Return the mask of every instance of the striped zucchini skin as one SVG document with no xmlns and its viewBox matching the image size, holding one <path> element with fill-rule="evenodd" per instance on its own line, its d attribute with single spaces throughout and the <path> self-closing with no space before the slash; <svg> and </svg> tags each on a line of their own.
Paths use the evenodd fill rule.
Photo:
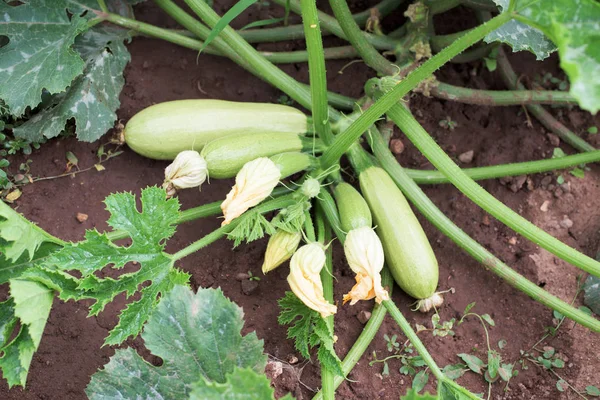
<svg viewBox="0 0 600 400">
<path fill-rule="evenodd" d="M 269 133 L 259 133 L 243 134 L 225 137 L 211 141 L 204 147 L 201 153 L 207 163 L 208 167 L 209 177 L 214 178 L 221 179 L 234 177 L 244 164 L 259 157 L 269 157 L 280 153 L 301 151 L 305 146 L 305 140 L 297 134 L 291 133 Z"/>
<path fill-rule="evenodd" d="M 124 131 L 125 142 L 137 153 L 153 159 L 173 160 L 178 153 L 185 150 L 194 150 L 199 151 L 210 141 L 230 135 L 264 133 L 292 133 L 299 134 L 307 131 L 307 117 L 300 111 L 291 107 L 277 104 L 232 102 L 220 100 L 198 99 L 196 100 L 180 100 L 161 103 L 149 107 L 136 114 L 128 121 Z"/>
<path fill-rule="evenodd" d="M 433 295 L 437 289 L 439 269 L 436 258 L 429 242 L 422 228 L 405 197 L 385 171 L 381 168 L 372 166 L 361 172 L 359 176 L 361 190 L 371 210 L 378 234 L 382 242 L 387 264 L 397 284 L 408 294 L 417 299 L 426 299 Z"/>
</svg>

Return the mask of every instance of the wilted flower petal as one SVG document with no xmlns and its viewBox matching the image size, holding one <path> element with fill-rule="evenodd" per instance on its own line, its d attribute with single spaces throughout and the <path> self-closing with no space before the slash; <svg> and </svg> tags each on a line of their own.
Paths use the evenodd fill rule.
<svg viewBox="0 0 600 400">
<path fill-rule="evenodd" d="M 274 269 L 292 257 L 298 246 L 302 237 L 300 232 L 291 233 L 280 229 L 278 229 L 275 234 L 270 237 L 265 254 L 262 270 L 264 274 Z"/>
<path fill-rule="evenodd" d="M 326 258 L 323 245 L 316 243 L 310 243 L 299 248 L 293 256 L 290 262 L 290 273 L 288 277 L 288 282 L 295 295 L 308 307 L 320 313 L 323 318 L 327 317 L 336 313 L 337 307 L 325 300 L 323 293 L 323 288 L 319 273 L 325 264 Z"/>
<path fill-rule="evenodd" d="M 347 235 L 344 245 L 344 251 L 348 262 L 351 268 L 356 274 L 356 284 L 349 293 L 344 296 L 343 302 L 351 301 L 351 306 L 360 300 L 367 300 L 375 298 L 379 304 L 383 301 L 389 299 L 389 294 L 382 286 L 380 273 L 384 264 L 384 254 L 382 245 L 380 240 L 371 227 L 363 227 L 351 230 Z"/>
<path fill-rule="evenodd" d="M 179 153 L 174 160 L 165 170 L 165 178 L 163 186 L 169 196 L 173 196 L 177 189 L 182 189 L 196 187 L 200 186 L 206 179 L 208 170 L 206 161 L 197 151 L 187 150 Z"/>
<path fill-rule="evenodd" d="M 258 204 L 263 200 L 270 195 L 272 191 L 277 185 L 281 176 L 280 170 L 273 161 L 266 157 L 262 157 L 246 163 L 238 173 L 235 180 L 235 184 L 221 205 L 225 219 L 221 225 L 227 225 L 235 218 L 239 216 L 248 209 Z"/>
</svg>

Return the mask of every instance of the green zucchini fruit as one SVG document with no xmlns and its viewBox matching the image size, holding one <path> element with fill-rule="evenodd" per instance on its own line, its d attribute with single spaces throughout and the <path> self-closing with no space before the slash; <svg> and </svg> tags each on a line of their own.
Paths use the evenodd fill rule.
<svg viewBox="0 0 600 400">
<path fill-rule="evenodd" d="M 342 230 L 347 233 L 354 229 L 357 229 L 365 226 L 370 227 L 372 226 L 372 216 L 368 205 L 362 196 L 354 187 L 347 183 L 343 182 L 338 184 L 334 190 L 334 195 L 340 218 L 341 226 Z"/>
<path fill-rule="evenodd" d="M 439 271 L 437 261 L 428 239 L 405 197 L 385 171 L 378 167 L 372 166 L 363 170 L 359 176 L 361 190 L 371 210 L 378 234 L 382 242 L 387 264 L 397 284 L 408 294 L 416 299 L 427 300 L 441 298 L 436 292 Z"/>
<path fill-rule="evenodd" d="M 200 151 L 210 141 L 231 135 L 240 134 L 275 133 L 301 134 L 307 131 L 307 118 L 301 111 L 288 106 L 264 103 L 248 103 L 206 99 L 170 101 L 153 105 L 139 112 L 128 121 L 124 130 L 124 140 L 130 148 L 140 155 L 154 159 L 173 160 L 179 152 L 186 150 Z"/>
<path fill-rule="evenodd" d="M 269 157 L 280 153 L 305 151 L 316 150 L 321 150 L 321 142 L 317 139 L 304 137 L 293 133 L 282 133 L 265 132 L 261 133 L 240 134 L 233 136 L 228 136 L 214 140 L 205 145 L 200 154 L 207 161 L 209 177 L 221 179 L 234 177 L 244 164 L 259 157 Z"/>
</svg>

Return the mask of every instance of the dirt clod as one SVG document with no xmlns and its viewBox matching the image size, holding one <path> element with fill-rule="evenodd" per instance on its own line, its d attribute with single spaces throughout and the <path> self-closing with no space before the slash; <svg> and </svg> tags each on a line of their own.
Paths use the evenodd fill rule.
<svg viewBox="0 0 600 400">
<path fill-rule="evenodd" d="M 273 381 L 279 377 L 283 372 L 283 363 L 279 361 L 277 361 L 269 360 L 265 368 L 265 373 L 267 377 L 268 378 L 272 381 Z"/>
<path fill-rule="evenodd" d="M 468 151 L 463 153 L 458 156 L 458 159 L 463 163 L 467 164 L 472 162 L 474 157 L 474 150 L 470 150 Z"/>
<path fill-rule="evenodd" d="M 76 215 L 76 218 L 78 222 L 83 223 L 88 220 L 88 216 L 87 214 L 78 212 Z"/>
<path fill-rule="evenodd" d="M 293 354 L 289 354 L 287 358 L 288 363 L 291 365 L 297 364 L 299 360 L 298 361 L 298 357 Z"/>
<path fill-rule="evenodd" d="M 543 212 L 547 212 L 549 208 L 550 202 L 549 200 L 545 200 L 540 207 L 540 210 Z"/>
<path fill-rule="evenodd" d="M 399 139 L 392 139 L 390 142 L 390 148 L 393 154 L 397 155 L 401 154 L 404 150 L 405 147 L 403 142 Z"/>
<path fill-rule="evenodd" d="M 560 226 L 567 229 L 571 228 L 573 226 L 573 222 L 569 217 L 565 215 L 561 221 L 559 223 Z"/>
<path fill-rule="evenodd" d="M 549 133 L 548 132 L 547 137 L 549 141 L 552 146 L 557 147 L 560 145 L 560 138 L 553 134 Z"/>
<path fill-rule="evenodd" d="M 253 280 L 245 280 L 241 282 L 241 286 L 242 292 L 246 295 L 250 295 L 256 291 L 259 287 L 259 283 L 257 281 Z"/>
<path fill-rule="evenodd" d="M 235 279 L 239 281 L 249 280 L 250 276 L 248 273 L 238 273 L 237 275 L 236 273 Z"/>
<path fill-rule="evenodd" d="M 357 316 L 357 318 L 363 325 L 367 323 L 371 317 L 371 312 L 363 310 L 364 311 L 359 312 L 359 313 Z"/>
</svg>

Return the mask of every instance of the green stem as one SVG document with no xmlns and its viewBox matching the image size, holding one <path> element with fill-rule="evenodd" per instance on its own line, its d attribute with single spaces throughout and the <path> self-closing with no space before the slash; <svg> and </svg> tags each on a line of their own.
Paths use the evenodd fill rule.
<svg viewBox="0 0 600 400">
<path fill-rule="evenodd" d="M 509 176 L 516 176 L 557 170 L 580 165 L 581 164 L 591 163 L 600 161 L 600 150 L 557 158 L 492 166 L 462 169 L 462 170 L 470 179 L 477 180 L 491 179 Z M 449 183 L 450 181 L 442 172 L 433 170 L 432 171 L 422 170 L 405 169 L 408 175 L 418 184 L 430 184 Z"/>
<path fill-rule="evenodd" d="M 333 281 L 333 275 L 332 248 L 330 245 L 326 250 L 326 260 L 325 265 L 320 274 L 323 287 L 323 293 L 324 297 L 329 303 L 334 304 Z M 321 372 L 322 392 L 325 400 L 333 400 L 335 397 L 335 388 L 334 381 L 335 373 L 329 369 L 321 367 Z M 318 241 L 323 244 L 329 243 L 331 239 L 331 228 L 327 226 L 323 214 L 317 209 L 317 223 Z M 332 315 L 324 319 L 332 333 L 334 330 L 334 316 Z"/>
<path fill-rule="evenodd" d="M 493 216 L 518 233 L 564 260 L 593 275 L 600 276 L 600 263 L 565 244 L 547 233 L 524 218 L 499 201 L 466 175 L 437 144 L 414 118 L 408 110 L 398 103 L 388 110 L 388 115 L 406 135 L 409 139 L 436 168 L 447 176 L 450 182 L 469 198 Z"/>
<path fill-rule="evenodd" d="M 418 353 L 437 379 L 440 381 L 444 381 L 447 379 L 436 363 L 414 331 L 409 323 L 392 300 L 384 300 L 382 303 L 410 341 Z"/>
<path fill-rule="evenodd" d="M 348 40 L 336 18 L 322 12 L 318 12 L 318 17 L 321 24 L 325 29 L 341 39 Z M 380 49 L 390 50 L 394 50 L 398 44 L 397 40 L 383 36 L 375 35 L 363 32 L 362 33 L 366 40 L 374 46 Z M 290 6 L 292 11 L 298 14 L 301 14 L 301 9 L 300 0 L 290 0 Z M 274 0 L 275 3 L 283 6 L 287 0 Z"/>
<path fill-rule="evenodd" d="M 313 242 L 316 240 L 315 231 L 313 223 L 312 217 L 309 211 L 305 211 L 304 231 L 309 242 Z"/>
<path fill-rule="evenodd" d="M 372 311 L 372 315 L 354 344 L 342 362 L 342 369 L 345 377 L 335 376 L 334 381 L 334 388 L 337 388 L 358 362 L 374 338 L 384 320 L 386 314 L 386 310 L 384 306 L 380 304 L 376 304 Z M 342 244 L 345 240 L 345 234 L 340 228 L 341 225 L 334 200 L 327 190 L 323 189 L 318 197 L 320 209 L 325 216 L 329 224 L 334 230 L 338 239 Z M 387 288 L 389 294 L 392 295 L 393 287 L 393 281 L 388 269 L 384 268 L 381 274 L 383 287 Z M 323 394 L 320 390 L 313 398 L 313 400 L 323 400 Z"/>
<path fill-rule="evenodd" d="M 491 271 L 504 280 L 510 285 L 523 292 L 535 300 L 548 307 L 559 312 L 580 324 L 596 332 L 600 332 L 600 322 L 582 311 L 575 308 L 544 290 L 512 269 L 458 227 L 447 217 L 440 210 L 408 175 L 404 169 L 399 165 L 379 135 L 372 134 L 372 147 L 375 154 L 382 166 L 415 207 L 436 227 L 487 269 Z"/>
<path fill-rule="evenodd" d="M 316 132 L 326 145 L 333 141 L 333 134 L 329 122 L 329 115 L 327 101 L 327 82 L 324 53 L 320 27 L 315 0 L 301 0 L 302 13 L 302 17 L 305 34 L 305 39 L 309 58 L 308 59 L 310 90 L 311 90 L 313 125 Z"/>
<path fill-rule="evenodd" d="M 304 39 L 304 29 L 302 25 L 292 25 L 288 26 L 260 29 L 249 29 L 238 32 L 244 39 L 250 43 L 273 42 L 292 40 Z M 383 0 L 378 4 L 370 8 L 352 16 L 358 25 L 364 25 L 371 15 L 371 10 L 376 9 L 382 18 L 388 15 L 404 2 L 404 0 Z M 327 29 L 323 29 L 321 34 L 326 35 L 332 34 Z"/>
<path fill-rule="evenodd" d="M 172 255 L 172 259 L 175 261 L 190 255 L 196 252 L 223 237 L 229 232 L 233 230 L 242 220 L 242 219 L 251 217 L 251 215 L 247 214 L 239 217 L 229 224 L 219 228 L 195 242 L 189 245 Z M 289 194 L 278 198 L 272 199 L 261 204 L 250 211 L 262 213 L 262 214 L 284 208 L 294 203 L 293 194 Z"/>
<path fill-rule="evenodd" d="M 434 96 L 438 98 L 469 104 L 488 106 L 502 106 L 525 105 L 535 103 L 541 104 L 562 105 L 577 104 L 576 100 L 567 92 L 557 91 L 516 90 L 498 91 L 500 90 L 480 90 L 461 87 L 441 82 L 439 82 L 431 91 Z"/>
<path fill-rule="evenodd" d="M 106 4 L 105 0 L 97 0 L 98 6 L 100 7 L 101 11 L 105 12 L 109 12 L 109 10 Z"/>
<path fill-rule="evenodd" d="M 345 0 L 330 0 L 329 2 L 336 18 L 347 39 L 370 67 L 383 74 L 392 75 L 399 70 L 394 66 L 384 57 L 369 43 L 361 30 L 353 19 L 349 8 Z"/>
<path fill-rule="evenodd" d="M 546 128 L 558 136 L 565 142 L 569 144 L 578 150 L 584 152 L 596 150 L 595 148 L 567 128 L 557 120 L 541 106 L 533 104 L 528 104 L 527 108 Z M 503 80 L 508 87 L 513 90 L 525 90 L 524 85 L 520 83 L 518 78 L 508 60 L 504 51 L 501 48 L 497 56 L 497 63 L 498 69 Z"/>
<path fill-rule="evenodd" d="M 321 158 L 322 169 L 326 169 L 337 162 L 355 141 L 379 118 L 405 95 L 422 81 L 455 56 L 466 49 L 473 43 L 481 39 L 490 32 L 496 29 L 511 19 L 510 15 L 503 13 L 474 29 L 428 60 L 393 87 L 394 88 L 379 99 L 359 116 L 345 131 L 338 135 L 332 144 L 324 153 Z"/>
<path fill-rule="evenodd" d="M 424 2 L 429 8 L 429 13 L 432 15 L 440 14 L 445 12 L 458 6 L 461 4 L 461 0 L 430 0 Z"/>
<path fill-rule="evenodd" d="M 239 64 L 261 78 L 265 80 L 285 93 L 305 108 L 310 108 L 311 101 L 309 89 L 269 62 L 249 44 L 242 39 L 229 25 L 219 35 L 228 46 L 224 51 L 232 54 L 226 54 L 235 62 L 241 60 Z M 170 0 L 156 0 L 154 1 L 179 23 L 203 39 L 202 33 L 200 29 L 203 25 L 177 6 Z M 191 9 L 196 13 L 212 28 L 220 20 L 220 16 L 215 13 L 203 0 L 185 0 Z M 330 117 L 335 120 L 341 115 L 335 110 L 330 109 Z"/>
</svg>

